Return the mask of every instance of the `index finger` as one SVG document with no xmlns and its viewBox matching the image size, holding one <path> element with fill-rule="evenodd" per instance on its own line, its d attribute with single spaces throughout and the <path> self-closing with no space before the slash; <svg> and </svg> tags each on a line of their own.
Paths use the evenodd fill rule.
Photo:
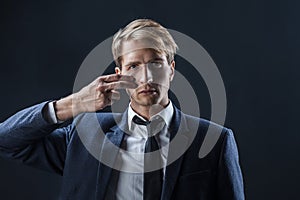
<svg viewBox="0 0 300 200">
<path fill-rule="evenodd" d="M 121 81 L 135 81 L 135 78 L 133 76 L 127 75 L 116 74 L 113 74 L 109 75 L 101 76 L 100 79 L 101 80 L 108 83 L 110 82 Z"/>
</svg>

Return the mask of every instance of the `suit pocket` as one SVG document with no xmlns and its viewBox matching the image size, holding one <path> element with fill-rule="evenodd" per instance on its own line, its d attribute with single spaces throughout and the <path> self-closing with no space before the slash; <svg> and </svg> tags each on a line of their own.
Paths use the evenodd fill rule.
<svg viewBox="0 0 300 200">
<path fill-rule="evenodd" d="M 180 176 L 176 185 L 176 187 L 174 190 L 173 199 L 179 200 L 183 199 L 187 199 L 191 200 L 196 199 L 214 199 L 215 192 L 213 191 L 215 190 L 214 179 L 215 179 L 214 174 L 212 170 L 200 170 L 202 171 L 197 171 L 189 173 L 186 173 Z"/>
</svg>

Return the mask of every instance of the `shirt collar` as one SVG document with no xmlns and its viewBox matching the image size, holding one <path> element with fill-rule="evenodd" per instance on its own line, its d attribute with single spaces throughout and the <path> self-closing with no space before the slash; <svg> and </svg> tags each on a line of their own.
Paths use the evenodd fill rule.
<svg viewBox="0 0 300 200">
<path fill-rule="evenodd" d="M 168 128 L 171 122 L 174 111 L 173 105 L 171 101 L 169 101 L 169 103 L 166 108 L 165 108 L 158 113 L 152 116 L 151 115 L 150 121 L 154 119 L 158 116 L 162 118 L 165 122 Z M 128 127 L 130 131 L 133 123 L 132 118 L 136 115 L 142 119 L 146 121 L 146 119 L 141 116 L 134 111 L 131 107 L 131 104 L 129 104 L 128 113 Z"/>
</svg>

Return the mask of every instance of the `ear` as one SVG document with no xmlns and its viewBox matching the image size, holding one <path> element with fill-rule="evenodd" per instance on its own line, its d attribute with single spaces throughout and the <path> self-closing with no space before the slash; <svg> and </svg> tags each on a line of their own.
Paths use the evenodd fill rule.
<svg viewBox="0 0 300 200">
<path fill-rule="evenodd" d="M 119 67 L 115 67 L 115 73 L 117 74 L 121 74 L 121 69 Z"/>
<path fill-rule="evenodd" d="M 171 82 L 173 79 L 175 72 L 175 61 L 173 60 L 170 64 L 171 69 L 170 67 L 171 71 L 169 81 Z"/>
</svg>

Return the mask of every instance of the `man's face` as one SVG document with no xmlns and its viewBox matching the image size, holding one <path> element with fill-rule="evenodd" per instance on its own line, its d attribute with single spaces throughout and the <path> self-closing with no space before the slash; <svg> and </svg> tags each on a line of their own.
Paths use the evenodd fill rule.
<svg viewBox="0 0 300 200">
<path fill-rule="evenodd" d="M 121 70 L 118 68 L 116 68 L 116 72 L 126 75 L 130 75 L 135 77 L 138 87 L 134 89 L 127 89 L 127 93 L 129 94 L 131 101 L 132 106 L 150 106 L 158 104 L 164 107 L 168 104 L 168 92 L 170 85 L 170 81 L 173 79 L 175 62 L 173 60 L 169 65 L 165 54 L 159 53 L 153 49 L 149 48 L 145 48 L 145 46 L 142 42 L 138 41 L 128 41 L 124 42 L 122 50 Z"/>
</svg>

